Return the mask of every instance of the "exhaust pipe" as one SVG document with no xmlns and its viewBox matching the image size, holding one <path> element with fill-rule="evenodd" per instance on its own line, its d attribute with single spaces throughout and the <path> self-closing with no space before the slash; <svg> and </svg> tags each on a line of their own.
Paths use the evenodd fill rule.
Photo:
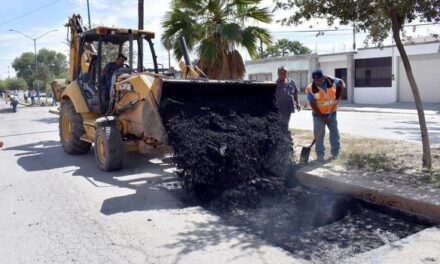
<svg viewBox="0 0 440 264">
<path fill-rule="evenodd" d="M 193 66 L 190 60 L 189 53 L 184 36 L 180 36 L 179 39 L 179 43 L 180 49 L 184 58 L 185 64 L 187 69 L 185 78 L 188 78 L 189 72 L 191 71 L 195 72 L 198 76 L 200 78 L 208 79 L 207 75 L 199 68 L 197 66 Z"/>
<path fill-rule="evenodd" d="M 185 63 L 187 67 L 191 67 L 192 65 L 189 57 L 189 53 L 188 50 L 184 36 L 180 36 L 179 39 L 179 43 L 180 49 L 183 55 Z"/>
<path fill-rule="evenodd" d="M 131 74 L 133 71 L 133 33 L 131 29 L 128 30 L 129 36 L 129 68 Z"/>
</svg>

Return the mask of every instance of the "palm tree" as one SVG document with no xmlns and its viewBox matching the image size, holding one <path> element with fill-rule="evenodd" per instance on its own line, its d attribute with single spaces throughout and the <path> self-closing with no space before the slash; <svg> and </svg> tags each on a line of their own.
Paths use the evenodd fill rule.
<svg viewBox="0 0 440 264">
<path fill-rule="evenodd" d="M 258 22 L 269 23 L 273 20 L 269 8 L 259 8 L 260 0 L 203 0 L 199 1 L 183 0 L 172 0 L 171 5 L 171 11 L 167 12 L 162 22 L 165 31 L 162 37 L 162 43 L 166 44 L 167 41 L 171 41 L 175 57 L 178 61 L 182 56 L 177 40 L 180 36 L 184 36 L 187 42 L 188 49 L 197 55 L 197 64 L 211 79 L 242 79 L 245 72 L 243 60 L 236 48 L 240 46 L 245 48 L 253 59 L 259 55 L 257 46 L 260 40 L 266 44 L 271 44 L 271 38 L 269 32 L 265 29 L 254 25 Z M 252 21 L 253 25 L 249 25 Z"/>
</svg>

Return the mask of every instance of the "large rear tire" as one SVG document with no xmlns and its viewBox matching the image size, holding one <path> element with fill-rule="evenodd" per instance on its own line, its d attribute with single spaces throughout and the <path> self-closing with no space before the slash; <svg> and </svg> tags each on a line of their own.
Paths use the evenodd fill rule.
<svg viewBox="0 0 440 264">
<path fill-rule="evenodd" d="M 119 130 L 114 126 L 104 126 L 98 128 L 96 133 L 95 140 L 95 155 L 99 168 L 105 171 L 112 171 L 121 169 L 123 166 L 123 144 L 121 134 Z"/>
<path fill-rule="evenodd" d="M 73 104 L 71 101 L 64 101 L 60 108 L 59 123 L 59 130 L 60 140 L 63 148 L 66 153 L 71 154 L 84 154 L 90 151 L 91 143 L 86 142 L 81 140 L 80 138 L 85 132 L 83 125 L 83 119 L 81 115 L 77 113 Z"/>
</svg>

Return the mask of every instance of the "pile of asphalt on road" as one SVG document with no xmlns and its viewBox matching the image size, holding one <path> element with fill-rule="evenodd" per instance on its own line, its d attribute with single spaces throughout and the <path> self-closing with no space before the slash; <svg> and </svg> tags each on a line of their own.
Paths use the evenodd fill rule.
<svg viewBox="0 0 440 264">
<path fill-rule="evenodd" d="M 292 142 L 287 123 L 277 111 L 274 96 L 267 96 L 219 97 L 193 97 L 182 102 L 178 100 L 166 104 L 161 110 L 162 120 L 167 131 L 169 144 L 175 149 L 173 160 L 178 170 L 178 174 L 184 188 L 193 192 L 200 200 L 207 201 L 215 200 L 226 206 L 236 203 L 242 205 L 255 205 L 260 201 L 262 196 L 283 193 L 285 189 L 284 184 L 285 178 L 292 172 L 293 166 L 291 158 L 293 153 Z"/>
</svg>

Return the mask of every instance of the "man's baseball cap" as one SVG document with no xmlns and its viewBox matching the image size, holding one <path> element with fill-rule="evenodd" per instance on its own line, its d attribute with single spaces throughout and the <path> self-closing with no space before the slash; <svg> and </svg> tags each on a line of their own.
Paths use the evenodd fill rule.
<svg viewBox="0 0 440 264">
<path fill-rule="evenodd" d="M 322 70 L 318 69 L 317 69 L 313 71 L 312 74 L 312 78 L 319 78 L 323 77 L 323 73 Z"/>
</svg>

